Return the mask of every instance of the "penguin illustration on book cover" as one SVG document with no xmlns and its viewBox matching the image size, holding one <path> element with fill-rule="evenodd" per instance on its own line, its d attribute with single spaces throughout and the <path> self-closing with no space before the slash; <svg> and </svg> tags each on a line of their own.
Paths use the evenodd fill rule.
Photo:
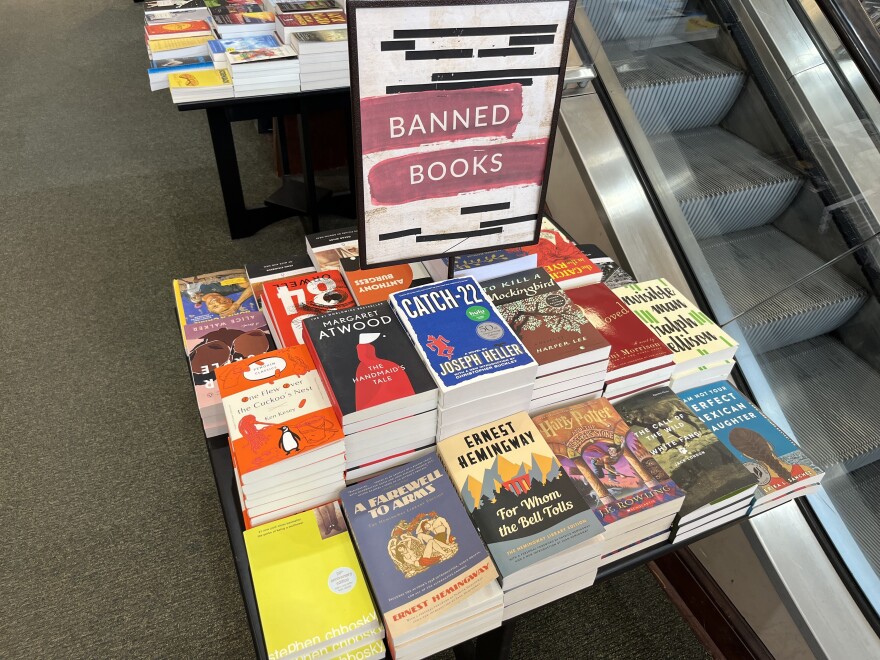
<svg viewBox="0 0 880 660">
<path fill-rule="evenodd" d="M 359 342 L 356 349 L 359 362 L 355 375 L 355 400 L 356 410 L 361 410 L 413 395 L 414 389 L 404 367 L 394 362 L 378 357 L 373 342 L 380 337 L 381 333 L 362 333 L 359 337 Z"/>
<path fill-rule="evenodd" d="M 291 431 L 287 426 L 282 426 L 281 429 L 282 433 L 279 442 L 279 446 L 288 456 L 293 451 L 299 451 L 299 436 Z"/>
</svg>

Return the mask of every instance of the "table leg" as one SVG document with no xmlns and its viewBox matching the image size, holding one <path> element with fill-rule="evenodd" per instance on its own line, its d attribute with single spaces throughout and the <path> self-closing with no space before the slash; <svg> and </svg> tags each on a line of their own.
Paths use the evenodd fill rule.
<svg viewBox="0 0 880 660">
<path fill-rule="evenodd" d="M 309 104 L 303 101 L 298 118 L 298 123 L 300 135 L 300 151 L 306 195 L 306 214 L 311 224 L 311 232 L 320 231 L 317 204 L 315 176 L 312 154 L 309 115 L 310 111 Z"/>
<path fill-rule="evenodd" d="M 515 619 L 504 622 L 500 627 L 483 634 L 476 638 L 475 652 L 474 657 L 483 660 L 491 659 L 506 660 L 509 658 L 515 627 Z"/>
</svg>

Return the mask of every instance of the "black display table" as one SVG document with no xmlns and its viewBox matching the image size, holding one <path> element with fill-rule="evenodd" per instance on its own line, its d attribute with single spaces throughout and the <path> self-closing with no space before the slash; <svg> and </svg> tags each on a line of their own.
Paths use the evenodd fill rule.
<svg viewBox="0 0 880 660">
<path fill-rule="evenodd" d="M 234 98 L 200 102 L 177 104 L 180 111 L 205 110 L 208 121 L 231 238 L 235 239 L 250 236 L 273 222 L 295 215 L 307 217 L 311 224 L 306 230 L 312 232 L 319 230 L 319 212 L 322 202 L 331 197 L 331 191 L 318 187 L 315 182 L 310 131 L 310 117 L 316 113 L 340 109 L 346 112 L 345 125 L 351 125 L 350 91 L 347 87 L 297 93 L 247 98 Z M 267 122 L 275 118 L 280 135 L 282 171 L 284 175 L 282 187 L 267 199 L 264 205 L 250 208 L 246 207 L 232 130 L 232 122 L 252 120 Z M 291 178 L 282 117 L 297 115 L 300 138 L 300 151 L 303 170 L 303 181 Z M 347 132 L 349 191 L 354 191 L 353 150 L 350 130 Z M 354 218 L 351 199 L 342 199 L 334 210 Z"/>
</svg>

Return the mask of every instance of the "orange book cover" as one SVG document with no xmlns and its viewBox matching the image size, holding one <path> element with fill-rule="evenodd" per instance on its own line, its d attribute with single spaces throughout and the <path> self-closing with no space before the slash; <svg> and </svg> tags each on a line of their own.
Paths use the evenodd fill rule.
<svg viewBox="0 0 880 660">
<path fill-rule="evenodd" d="M 217 369 L 215 373 L 225 412 L 235 464 L 242 482 L 247 481 L 247 474 L 288 458 L 320 448 L 343 438 L 343 432 L 306 346 L 296 345 L 229 364 Z"/>
<path fill-rule="evenodd" d="M 160 24 L 153 24 L 145 26 L 147 34 L 152 37 L 173 35 L 178 36 L 184 33 L 212 31 L 209 24 L 203 20 L 193 21 L 179 22 Z"/>
</svg>

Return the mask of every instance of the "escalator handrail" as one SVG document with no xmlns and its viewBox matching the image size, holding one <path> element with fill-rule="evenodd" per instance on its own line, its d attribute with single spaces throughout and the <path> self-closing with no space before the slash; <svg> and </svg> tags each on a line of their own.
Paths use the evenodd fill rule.
<svg viewBox="0 0 880 660">
<path fill-rule="evenodd" d="M 823 13 L 852 57 L 853 61 L 864 77 L 866 82 L 876 96 L 880 99 L 880 34 L 861 4 L 859 0 L 814 0 Z"/>
</svg>

